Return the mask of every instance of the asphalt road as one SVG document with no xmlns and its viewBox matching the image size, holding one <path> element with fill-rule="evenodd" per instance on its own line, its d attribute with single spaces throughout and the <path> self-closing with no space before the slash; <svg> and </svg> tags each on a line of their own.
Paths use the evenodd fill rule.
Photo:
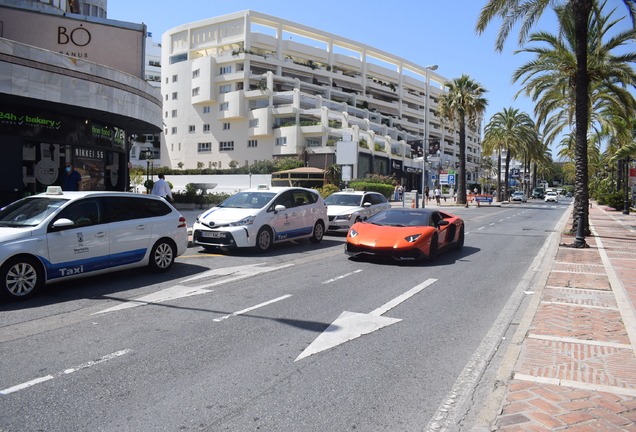
<svg viewBox="0 0 636 432">
<path fill-rule="evenodd" d="M 42 295 L 28 302 L 0 304 L 0 431 L 354 431 L 410 431 L 432 429 L 448 401 L 469 400 L 475 389 L 492 387 L 485 373 L 473 379 L 470 372 L 501 343 L 499 336 L 523 309 L 523 293 L 519 294 L 520 282 L 538 269 L 530 267 L 568 207 L 569 200 L 556 204 L 530 201 L 501 207 L 444 208 L 466 219 L 466 243 L 463 250 L 444 253 L 433 263 L 401 265 L 390 262 L 352 261 L 343 254 L 344 236 L 328 236 L 317 246 L 306 240 L 278 245 L 265 254 L 242 250 L 212 254 L 191 247 L 168 274 L 157 275 L 144 270 L 126 271 L 49 286 Z M 479 409 L 462 403 L 441 421 L 451 424 L 466 416 L 465 409 Z"/>
</svg>

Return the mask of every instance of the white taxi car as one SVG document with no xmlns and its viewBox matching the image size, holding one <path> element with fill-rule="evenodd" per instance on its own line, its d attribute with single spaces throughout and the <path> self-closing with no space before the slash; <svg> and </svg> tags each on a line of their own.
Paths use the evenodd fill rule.
<svg viewBox="0 0 636 432">
<path fill-rule="evenodd" d="M 315 243 L 322 241 L 327 221 L 327 212 L 324 200 L 315 190 L 295 187 L 268 187 L 263 184 L 258 187 L 245 190 L 234 195 L 218 205 L 199 215 L 193 226 L 193 242 L 207 249 L 218 247 L 254 247 L 261 252 L 268 250 L 274 243 L 305 238 Z"/>
<path fill-rule="evenodd" d="M 544 202 L 553 202 L 558 203 L 558 196 L 556 192 L 549 190 L 551 191 L 546 192 L 545 199 L 544 197 Z"/>
<path fill-rule="evenodd" d="M 176 257 L 184 253 L 188 244 L 186 219 L 163 199 L 155 196 L 117 192 L 62 192 L 60 187 L 48 187 L 47 192 L 22 199 L 0 209 L 0 277 L 2 281 L 0 296 L 14 300 L 25 299 L 33 295 L 46 283 L 147 265 L 156 272 L 167 271 L 173 264 Z"/>
<path fill-rule="evenodd" d="M 326 231 L 341 232 L 347 232 L 354 223 L 361 221 L 376 214 L 383 210 L 387 210 L 391 208 L 390 204 L 382 194 L 375 192 L 356 191 L 348 190 L 350 191 L 337 192 L 329 196 L 325 201 L 327 205 L 327 211 L 329 219 L 329 225 Z"/>
</svg>

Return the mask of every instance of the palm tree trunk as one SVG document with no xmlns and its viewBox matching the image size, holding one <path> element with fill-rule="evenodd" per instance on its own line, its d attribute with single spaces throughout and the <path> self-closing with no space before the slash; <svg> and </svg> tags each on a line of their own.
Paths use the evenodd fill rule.
<svg viewBox="0 0 636 432">
<path fill-rule="evenodd" d="M 576 128 L 575 135 L 576 139 L 575 154 L 576 179 L 575 186 L 572 233 L 578 233 L 579 218 L 583 224 L 583 235 L 589 236 L 589 199 L 588 176 L 587 136 L 589 109 L 589 81 L 587 59 L 588 21 L 591 11 L 593 0 L 571 0 L 570 4 L 574 13 L 575 23 L 577 70 L 575 82 L 575 116 Z M 586 247 L 585 239 L 578 235 L 574 246 Z"/>
<path fill-rule="evenodd" d="M 458 181 L 457 202 L 459 204 L 467 204 L 466 189 L 466 144 L 465 140 L 466 130 L 465 117 L 463 114 L 459 119 L 459 152 L 460 172 Z"/>
<path fill-rule="evenodd" d="M 500 203 L 502 201 L 501 186 L 501 167 L 502 163 L 501 156 L 501 147 L 499 147 L 498 150 L 498 155 L 497 176 L 497 189 L 496 193 L 497 195 L 497 199 Z"/>
<path fill-rule="evenodd" d="M 511 153 L 508 149 L 507 152 L 505 162 L 505 177 L 504 182 L 505 180 L 504 195 L 504 200 L 509 200 L 510 196 L 509 195 L 509 169 L 511 157 Z"/>
</svg>

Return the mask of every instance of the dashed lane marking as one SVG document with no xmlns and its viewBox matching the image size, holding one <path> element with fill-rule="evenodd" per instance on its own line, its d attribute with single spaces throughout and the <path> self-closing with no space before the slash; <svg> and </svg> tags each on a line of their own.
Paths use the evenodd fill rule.
<svg viewBox="0 0 636 432">
<path fill-rule="evenodd" d="M 259 304 L 233 313 L 228 315 L 213 319 L 214 322 L 220 322 L 226 319 L 236 316 L 244 314 L 251 311 L 274 303 L 288 298 L 293 296 L 291 294 L 287 294 L 269 301 L 265 302 Z"/>
<path fill-rule="evenodd" d="M 105 356 L 97 360 L 87 362 L 72 368 L 67 369 L 55 375 L 49 375 L 37 378 L 0 391 L 0 395 L 7 395 L 50 380 L 59 377 L 70 374 L 77 371 L 88 368 L 124 355 L 132 351 L 129 349 L 125 349 Z"/>
<path fill-rule="evenodd" d="M 357 273 L 362 272 L 362 269 L 359 269 L 352 272 L 333 278 L 322 282 L 322 284 L 326 284 L 339 280 Z"/>
</svg>

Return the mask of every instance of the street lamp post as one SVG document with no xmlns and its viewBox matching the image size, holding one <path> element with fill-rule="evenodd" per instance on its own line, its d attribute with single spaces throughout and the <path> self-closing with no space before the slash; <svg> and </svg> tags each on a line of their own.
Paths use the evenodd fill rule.
<svg viewBox="0 0 636 432">
<path fill-rule="evenodd" d="M 147 177 L 146 186 L 148 195 L 151 191 L 151 188 L 149 187 L 152 174 L 151 169 L 154 165 L 154 157 L 152 149 L 148 148 L 144 151 L 146 161 L 147 163 L 147 173 L 146 171 Z"/>
<path fill-rule="evenodd" d="M 440 150 L 437 150 L 436 154 L 438 159 L 438 163 L 437 164 L 438 168 L 437 183 L 438 188 L 441 190 L 441 178 L 440 180 L 441 172 L 441 154 Z"/>
<path fill-rule="evenodd" d="M 424 106 L 425 110 L 424 121 L 424 134 L 422 142 L 423 156 L 422 188 L 422 208 L 426 207 L 425 206 L 425 200 L 424 196 L 426 177 L 426 160 L 427 148 L 429 139 L 428 134 L 428 124 L 429 102 L 430 98 L 429 91 L 429 70 L 433 70 L 433 71 L 438 69 L 438 65 L 430 65 L 425 67 L 425 102 Z"/>
</svg>

